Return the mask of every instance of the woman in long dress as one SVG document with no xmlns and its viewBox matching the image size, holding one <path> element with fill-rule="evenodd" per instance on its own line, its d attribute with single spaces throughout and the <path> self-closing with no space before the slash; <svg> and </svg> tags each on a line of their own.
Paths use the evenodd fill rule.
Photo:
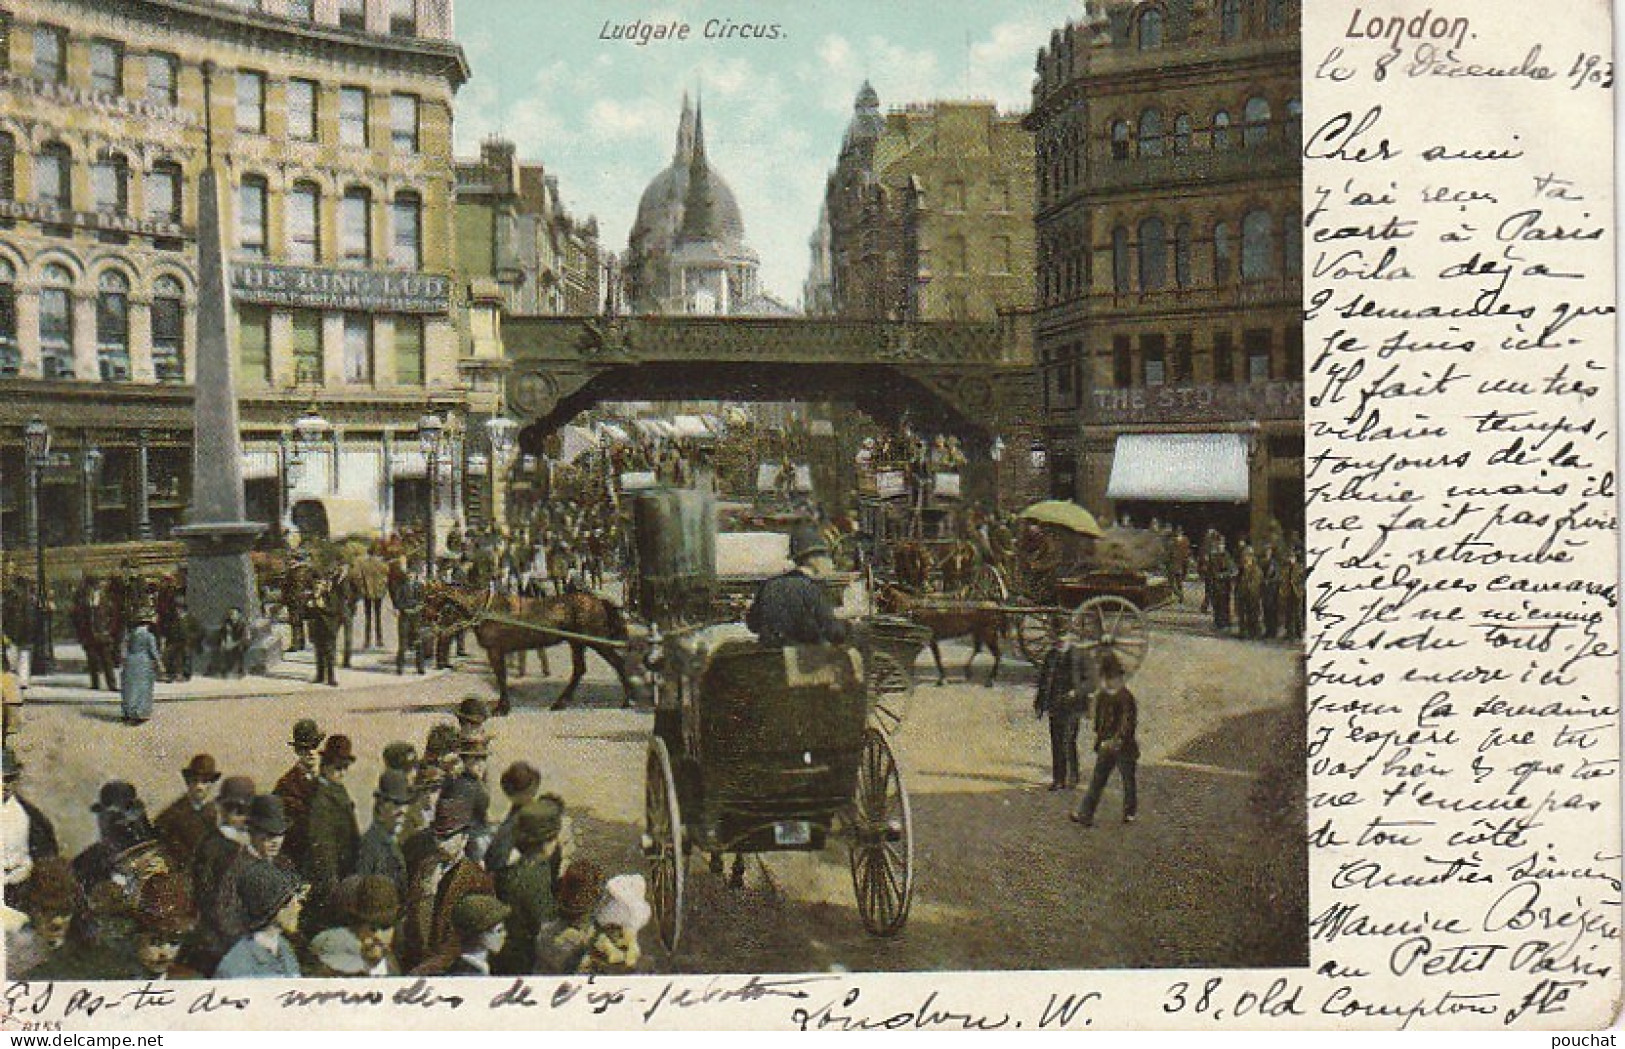
<svg viewBox="0 0 1625 1049">
<path fill-rule="evenodd" d="M 160 661 L 160 649 L 152 630 L 150 617 L 144 617 L 127 636 L 124 660 L 125 664 L 121 691 L 123 720 L 129 724 L 140 724 L 151 718 L 154 703 L 153 694 Z"/>
</svg>

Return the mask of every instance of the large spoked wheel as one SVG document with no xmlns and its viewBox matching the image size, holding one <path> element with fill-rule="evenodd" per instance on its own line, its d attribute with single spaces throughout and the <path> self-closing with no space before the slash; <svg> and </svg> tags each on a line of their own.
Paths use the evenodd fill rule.
<svg viewBox="0 0 1625 1049">
<path fill-rule="evenodd" d="M 1092 598 L 1082 604 L 1072 615 L 1072 628 L 1081 645 L 1094 651 L 1098 658 L 1112 652 L 1122 665 L 1126 675 L 1132 675 L 1144 661 L 1150 644 L 1149 629 L 1143 612 L 1136 604 L 1122 597 L 1109 595 Z"/>
<path fill-rule="evenodd" d="M 1009 591 L 1002 572 L 996 565 L 982 562 L 974 571 L 965 589 L 964 595 L 972 600 L 1002 604 L 1007 603 Z"/>
<path fill-rule="evenodd" d="M 915 686 L 912 667 L 905 666 L 901 658 L 889 651 L 876 650 L 870 654 L 866 669 L 871 705 L 871 723 L 887 734 L 895 733 L 905 719 Z"/>
<path fill-rule="evenodd" d="M 1016 638 L 1019 649 L 1032 665 L 1041 667 L 1068 628 L 1068 615 L 1062 610 L 1041 610 L 1024 612 L 1016 622 Z"/>
<path fill-rule="evenodd" d="M 650 743 L 646 768 L 645 813 L 646 829 L 643 845 L 650 869 L 650 901 L 660 939 L 669 953 L 675 953 L 682 933 L 682 913 L 684 900 L 685 854 L 682 844 L 682 827 L 679 800 L 669 753 L 664 741 L 656 736 Z"/>
<path fill-rule="evenodd" d="M 866 730 L 855 790 L 850 831 L 850 863 L 857 906 L 866 930 L 875 936 L 891 936 L 901 930 L 908 917 L 913 892 L 913 847 L 911 811 L 897 762 L 884 735 L 873 727 Z"/>
</svg>

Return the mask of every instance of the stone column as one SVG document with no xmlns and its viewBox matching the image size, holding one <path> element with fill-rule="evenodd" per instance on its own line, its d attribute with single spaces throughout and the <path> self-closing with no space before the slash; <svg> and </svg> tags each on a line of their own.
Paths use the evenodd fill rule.
<svg viewBox="0 0 1625 1049">
<path fill-rule="evenodd" d="M 344 316 L 341 312 L 332 311 L 322 314 L 322 354 L 323 388 L 330 388 L 342 386 L 345 380 L 343 367 L 344 341 Z"/>
<path fill-rule="evenodd" d="M 100 373 L 97 348 L 96 317 L 96 296 L 94 292 L 76 291 L 71 294 L 72 310 L 71 326 L 74 360 L 74 377 L 80 381 L 99 381 Z"/>
<path fill-rule="evenodd" d="M 271 377 L 270 384 L 273 389 L 283 390 L 296 386 L 296 366 L 293 355 L 293 337 L 292 312 L 277 308 L 270 313 L 269 346 Z"/>
<path fill-rule="evenodd" d="M 131 381 L 148 385 L 156 382 L 153 357 L 151 300 L 131 298 L 129 305 L 129 331 L 131 362 Z"/>
<path fill-rule="evenodd" d="M 39 298 L 37 288 L 19 285 L 16 300 L 17 337 L 20 354 L 20 364 L 19 377 L 39 379 L 43 374 L 39 327 Z"/>
</svg>

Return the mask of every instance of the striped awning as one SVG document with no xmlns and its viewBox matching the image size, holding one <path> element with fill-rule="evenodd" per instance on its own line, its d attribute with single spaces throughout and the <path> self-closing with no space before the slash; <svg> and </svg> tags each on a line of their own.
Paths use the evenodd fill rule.
<svg viewBox="0 0 1625 1049">
<path fill-rule="evenodd" d="M 1236 433 L 1204 433 L 1196 434 L 1124 434 L 1117 437 L 1106 497 L 1115 501 L 1133 500 L 1175 502 L 1245 503 L 1249 497 L 1249 473 L 1246 437 Z"/>
</svg>

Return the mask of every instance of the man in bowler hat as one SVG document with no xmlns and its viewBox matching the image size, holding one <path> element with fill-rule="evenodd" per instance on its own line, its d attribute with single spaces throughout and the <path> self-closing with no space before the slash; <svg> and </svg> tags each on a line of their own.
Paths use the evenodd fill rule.
<svg viewBox="0 0 1625 1049">
<path fill-rule="evenodd" d="M 245 933 L 225 956 L 213 974 L 216 979 L 274 978 L 297 979 L 302 974 L 296 953 L 288 937 L 297 931 L 306 888 L 295 874 L 270 864 L 261 863 L 246 870 L 239 887 Z"/>
<path fill-rule="evenodd" d="M 791 532 L 791 557 L 795 564 L 790 570 L 761 582 L 745 623 L 759 638 L 763 645 L 810 644 L 845 641 L 845 624 L 835 618 L 830 601 L 823 588 L 809 571 L 809 566 L 816 558 L 828 556 L 829 550 L 813 522 L 800 522 Z"/>
<path fill-rule="evenodd" d="M 318 750 L 326 736 L 313 719 L 301 719 L 294 725 L 289 746 L 295 751 L 296 761 L 278 781 L 273 792 L 282 799 L 289 824 L 285 849 L 297 863 L 302 861 L 307 845 L 307 823 L 310 804 L 316 790 L 319 766 Z"/>
<path fill-rule="evenodd" d="M 210 796 L 213 786 L 221 777 L 214 758 L 205 753 L 195 755 L 181 773 L 185 787 L 184 793 L 161 812 L 153 825 L 167 853 L 180 870 L 190 872 L 196 861 L 201 844 L 219 824 L 219 811 Z"/>
<path fill-rule="evenodd" d="M 214 904 L 213 924 L 228 945 L 258 928 L 252 906 L 242 896 L 251 872 L 267 867 L 274 868 L 297 881 L 297 867 L 283 850 L 286 832 L 289 826 L 281 798 L 275 795 L 259 795 L 250 804 L 247 826 L 249 846 L 235 854 L 224 872 Z"/>
<path fill-rule="evenodd" d="M 407 886 L 408 870 L 402 847 L 401 833 L 407 808 L 415 802 L 417 796 L 406 774 L 398 769 L 387 769 L 380 777 L 373 795 L 372 821 L 358 843 L 355 870 L 356 875 L 378 876 L 387 879 L 394 887 L 398 896 L 404 896 Z"/>
<path fill-rule="evenodd" d="M 486 871 L 465 856 L 473 815 L 467 799 L 443 795 L 437 807 L 431 828 L 435 843 L 434 851 L 419 861 L 413 868 L 405 906 L 400 957 L 403 967 L 412 975 L 438 975 L 446 973 L 461 954 L 461 943 L 451 917 L 458 903 L 468 895 L 494 895 L 494 886 Z"/>
<path fill-rule="evenodd" d="M 524 806 L 515 818 L 513 840 L 519 854 L 518 862 L 504 868 L 496 877 L 497 896 L 512 909 L 507 921 L 509 934 L 508 943 L 494 958 L 495 971 L 502 974 L 520 975 L 535 972 L 536 940 L 541 928 L 558 916 L 554 893 L 555 858 L 565 815 L 562 801 L 554 795 L 546 795 Z"/>
<path fill-rule="evenodd" d="M 1052 756 L 1052 791 L 1068 789 L 1076 785 L 1079 778 L 1079 763 L 1077 741 L 1081 720 L 1088 710 L 1089 698 L 1095 686 L 1092 662 L 1088 654 L 1074 644 L 1070 637 L 1065 637 L 1048 653 L 1040 673 L 1034 707 L 1037 717 L 1048 715 Z"/>
<path fill-rule="evenodd" d="M 311 890 L 304 911 L 306 932 L 313 934 L 330 924 L 329 898 L 340 880 L 352 873 L 356 861 L 360 835 L 353 801 L 344 783 L 346 773 L 355 760 L 351 740 L 345 735 L 334 735 L 327 738 L 320 757 L 320 773 L 308 816 L 308 846 L 302 868 Z"/>
</svg>

